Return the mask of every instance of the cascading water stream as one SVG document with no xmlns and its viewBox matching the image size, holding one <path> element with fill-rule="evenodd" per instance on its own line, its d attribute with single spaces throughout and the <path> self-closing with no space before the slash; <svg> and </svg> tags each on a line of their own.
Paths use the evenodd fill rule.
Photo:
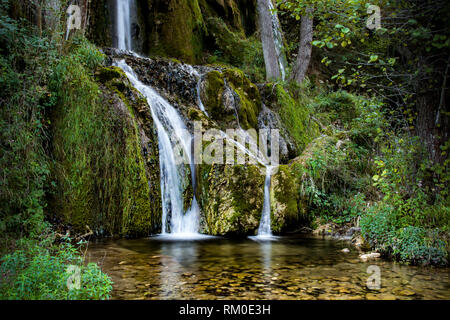
<svg viewBox="0 0 450 320">
<path fill-rule="evenodd" d="M 266 173 L 264 189 L 264 200 L 262 213 L 259 227 L 257 235 L 259 237 L 272 237 L 271 226 L 271 215 L 270 190 L 272 170 L 272 166 L 266 166 Z"/>
<path fill-rule="evenodd" d="M 266 166 L 266 173 L 264 187 L 264 199 L 262 213 L 257 235 L 257 238 L 272 238 L 271 225 L 271 213 L 270 190 L 272 171 L 273 167 L 269 165 L 269 161 L 258 149 L 257 144 L 248 132 L 241 128 L 238 121 L 238 131 L 237 129 L 238 134 L 245 138 L 243 144 L 228 136 L 225 132 L 221 131 L 222 137 L 227 139 L 242 152 L 260 164 Z M 204 109 L 201 99 L 199 87 L 200 81 L 197 87 L 197 92 L 200 109 Z M 250 150 L 246 147 L 246 140 L 249 144 Z M 235 110 L 237 119 L 238 117 L 237 110 Z"/>
<path fill-rule="evenodd" d="M 150 108 L 153 120 L 157 129 L 160 160 L 162 207 L 163 211 L 162 220 L 162 235 L 170 234 L 185 237 L 198 237 L 200 209 L 194 192 L 191 207 L 184 214 L 183 205 L 183 195 L 179 170 L 179 166 L 189 160 L 193 190 L 196 190 L 196 169 L 192 152 L 193 137 L 187 129 L 181 117 L 175 109 L 152 88 L 142 83 L 131 67 L 126 64 L 125 59 L 113 63 L 123 70 L 134 87 L 146 98 Z M 255 147 L 256 143 L 248 133 L 239 126 L 239 134 L 245 138 L 243 144 L 229 137 L 223 131 L 222 134 L 240 150 L 261 164 L 266 166 L 266 176 L 264 190 L 264 203 L 260 226 L 258 232 L 258 236 L 263 237 L 271 236 L 270 215 L 270 192 L 271 168 L 268 164 L 267 160 Z M 132 51 L 131 36 L 131 0 L 116 0 L 116 23 L 117 49 Z M 196 90 L 199 108 L 208 116 L 201 99 L 201 76 L 191 65 L 182 65 L 188 73 L 198 78 Z M 176 146 L 181 146 L 181 152 L 187 159 L 180 160 L 175 150 Z M 279 23 L 277 18 L 273 29 L 279 31 Z M 249 143 L 251 150 L 247 149 L 245 140 Z M 282 70 L 284 79 L 284 66 Z"/>
<path fill-rule="evenodd" d="M 284 53 L 283 45 L 283 41 L 281 32 L 281 28 L 279 20 L 272 2 L 272 0 L 267 0 L 268 4 L 272 17 L 272 27 L 277 58 L 280 69 L 282 80 L 285 80 L 286 75 L 287 63 L 286 57 Z"/>
<path fill-rule="evenodd" d="M 153 120 L 157 129 L 160 158 L 161 183 L 162 205 L 163 212 L 162 221 L 162 234 L 168 233 L 182 237 L 198 236 L 199 216 L 199 209 L 195 194 L 190 208 L 185 214 L 183 208 L 183 198 L 181 184 L 181 180 L 179 174 L 179 166 L 184 164 L 185 160 L 189 160 L 192 176 L 192 184 L 195 189 L 195 166 L 192 160 L 191 150 L 192 138 L 178 112 L 152 88 L 142 83 L 129 65 L 123 60 L 113 63 L 123 70 L 134 87 L 146 98 L 150 108 Z M 181 152 L 186 159 L 180 162 L 179 155 L 175 151 L 175 147 L 179 147 Z M 170 216 L 170 224 L 168 224 Z"/>
<path fill-rule="evenodd" d="M 125 50 L 132 51 L 131 32 L 131 10 L 132 0 L 115 0 L 116 10 L 116 32 L 117 40 L 116 47 L 121 50 Z"/>
<path fill-rule="evenodd" d="M 199 80 L 198 80 L 196 89 L 197 91 L 197 95 L 198 105 L 201 111 L 202 111 L 206 114 L 205 115 L 209 117 L 208 113 L 206 111 L 201 99 L 201 86 L 202 78 L 199 74 Z"/>
</svg>

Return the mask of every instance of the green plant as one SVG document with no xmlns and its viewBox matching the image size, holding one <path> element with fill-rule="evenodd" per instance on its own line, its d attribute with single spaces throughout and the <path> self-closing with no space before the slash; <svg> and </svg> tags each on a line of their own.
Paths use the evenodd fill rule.
<svg viewBox="0 0 450 320">
<path fill-rule="evenodd" d="M 394 208 L 388 205 L 380 203 L 376 203 L 362 216 L 360 221 L 361 233 L 371 246 L 384 251 L 389 251 L 393 234 L 395 232 L 397 223 Z"/>
<path fill-rule="evenodd" d="M 109 299 L 109 294 L 112 289 L 112 281 L 95 263 L 84 264 L 84 259 L 80 250 L 83 243 L 79 243 L 77 248 L 69 243 L 69 239 L 64 239 L 60 245 L 50 246 L 44 241 L 40 242 L 23 240 L 19 249 L 1 258 L 0 275 L 0 299 L 27 300 L 55 300 L 68 299 L 72 300 L 91 299 Z M 68 285 L 71 277 L 78 276 L 69 272 L 70 268 L 80 270 L 80 287 L 71 289 Z"/>
<path fill-rule="evenodd" d="M 447 256 L 446 245 L 442 240 L 438 238 L 437 234 L 433 231 L 429 234 L 424 228 L 410 226 L 398 229 L 392 240 L 392 255 L 398 255 L 400 260 L 406 262 L 418 264 L 426 264 L 445 265 L 447 262 Z"/>
</svg>

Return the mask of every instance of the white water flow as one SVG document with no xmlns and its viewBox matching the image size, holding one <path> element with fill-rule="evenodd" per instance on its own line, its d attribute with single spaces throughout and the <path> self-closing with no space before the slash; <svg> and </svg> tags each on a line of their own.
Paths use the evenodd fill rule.
<svg viewBox="0 0 450 320">
<path fill-rule="evenodd" d="M 201 75 L 199 75 L 199 79 L 197 83 L 196 89 L 197 93 L 197 97 L 198 105 L 201 111 L 202 111 L 206 114 L 205 115 L 209 117 L 208 113 L 206 111 L 204 106 L 202 102 L 201 95 L 201 85 L 202 79 Z"/>
<path fill-rule="evenodd" d="M 221 131 L 222 137 L 227 139 L 230 143 L 236 147 L 238 151 L 242 152 L 260 164 L 266 166 L 266 174 L 264 186 L 264 199 L 262 213 L 257 235 L 257 238 L 272 238 L 271 225 L 271 210 L 270 191 L 272 170 L 272 166 L 269 165 L 270 163 L 266 156 L 261 153 L 255 140 L 248 132 L 240 127 L 238 115 L 236 109 L 236 115 L 238 122 L 238 134 L 243 137 L 243 141 L 237 141 L 232 137 L 228 136 L 225 132 Z M 200 79 L 197 88 L 197 94 L 200 108 L 207 114 L 204 109 L 200 94 Z M 247 142 L 249 146 L 247 149 Z M 283 74 L 283 80 L 284 78 L 284 72 Z"/>
<path fill-rule="evenodd" d="M 280 69 L 282 80 L 285 80 L 286 74 L 287 61 L 286 58 L 283 47 L 283 41 L 281 31 L 281 26 L 273 5 L 272 0 L 267 0 L 269 5 L 269 9 L 271 13 L 272 17 L 272 27 L 277 58 Z"/>
<path fill-rule="evenodd" d="M 132 51 L 131 36 L 131 10 L 132 0 L 116 0 L 116 30 L 117 42 L 116 47 L 121 50 L 125 50 Z"/>
<path fill-rule="evenodd" d="M 271 166 L 266 166 L 266 173 L 264 189 L 264 200 L 262 214 L 258 231 L 257 236 L 260 237 L 272 237 L 271 226 L 271 214 L 270 191 L 272 168 Z"/>
<path fill-rule="evenodd" d="M 208 113 L 207 113 L 203 103 L 201 99 L 201 91 L 202 75 L 195 69 L 190 65 L 182 65 L 182 69 L 183 69 L 188 73 L 193 76 L 197 78 L 196 92 L 197 98 L 197 104 L 200 110 L 205 113 L 205 115 L 209 117 Z"/>
<path fill-rule="evenodd" d="M 163 216 L 162 217 L 162 235 L 169 234 L 184 238 L 197 237 L 199 225 L 199 207 L 195 195 L 194 195 L 191 206 L 185 214 L 183 208 L 183 200 L 182 187 L 179 169 L 186 162 L 179 157 L 183 157 L 189 161 L 192 175 L 192 182 L 194 190 L 196 182 L 195 177 L 195 166 L 192 160 L 191 149 L 192 137 L 177 110 L 158 94 L 155 90 L 141 82 L 131 67 L 127 65 L 125 61 L 121 60 L 113 63 L 123 70 L 135 88 L 146 98 L 150 108 L 153 120 L 156 126 L 158 136 L 160 160 L 161 188 Z"/>
</svg>

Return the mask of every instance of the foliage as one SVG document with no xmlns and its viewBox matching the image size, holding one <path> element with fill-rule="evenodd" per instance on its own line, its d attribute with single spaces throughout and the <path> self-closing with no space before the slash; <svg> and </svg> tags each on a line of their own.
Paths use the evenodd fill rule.
<svg viewBox="0 0 450 320">
<path fill-rule="evenodd" d="M 275 84 L 275 90 L 278 106 L 279 104 L 279 114 L 283 123 L 290 135 L 295 141 L 298 150 L 303 150 L 306 146 L 317 134 L 317 124 L 311 120 L 309 106 L 311 93 L 309 91 L 310 89 L 307 84 L 303 84 L 303 88 L 298 88 L 295 84 L 291 84 L 291 88 L 284 89 L 282 84 Z"/>
<path fill-rule="evenodd" d="M 24 20 L 14 20 L 8 14 L 8 1 L 1 0 L 0 6 L 0 82 L 2 89 L 0 93 L 0 166 L 2 170 L 0 177 L 0 238 L 1 242 L 0 291 L 0 299 L 107 299 L 111 288 L 111 280 L 94 264 L 85 265 L 79 250 L 66 242 L 54 246 L 54 234 L 44 219 L 47 203 L 47 197 L 53 185 L 49 178 L 52 161 L 49 156 L 50 134 L 50 125 L 49 114 L 56 105 L 58 97 L 53 90 L 51 81 L 55 78 L 63 49 L 57 33 L 43 34 Z M 83 287 L 79 290 L 68 291 L 66 283 L 69 276 L 65 271 L 69 264 L 77 265 L 81 268 Z M 89 67 L 96 63 L 96 56 L 82 61 Z M 79 53 L 84 58 L 88 58 L 82 51 L 91 49 L 92 45 L 85 43 Z"/>
<path fill-rule="evenodd" d="M 409 263 L 436 264 L 446 264 L 448 253 L 449 210 L 447 190 L 436 188 L 440 181 L 433 181 L 435 176 L 431 162 L 424 157 L 424 149 L 417 137 L 401 136 L 395 136 L 387 131 L 385 138 L 388 142 L 383 144 L 380 154 L 375 161 L 376 171 L 372 178 L 372 183 L 383 195 L 382 200 L 370 207 L 361 219 L 361 226 L 363 235 L 374 247 L 388 255 L 392 256 Z"/>
<path fill-rule="evenodd" d="M 309 200 L 311 214 L 338 223 L 348 223 L 356 221 L 366 203 L 374 198 L 373 192 L 374 188 L 370 185 L 374 167 L 371 161 L 376 153 L 378 146 L 378 134 L 385 125 L 380 109 L 380 105 L 375 101 L 352 95 L 344 91 L 336 92 L 322 92 L 309 103 L 309 108 L 320 124 L 322 131 L 330 136 L 322 136 L 314 140 L 306 149 L 300 158 L 303 164 L 301 175 L 301 195 Z"/>
<path fill-rule="evenodd" d="M 396 209 L 388 204 L 380 203 L 369 209 L 366 214 L 362 216 L 360 224 L 362 233 L 373 247 L 387 255 L 395 257 L 404 262 L 416 264 L 428 264 L 443 265 L 447 264 L 448 252 L 447 246 L 444 240 L 440 237 L 437 229 L 428 231 L 422 227 L 408 226 L 402 228 L 398 228 L 399 222 Z"/>
<path fill-rule="evenodd" d="M 55 62 L 57 54 L 55 43 L 45 38 L 38 37 L 24 24 L 10 18 L 7 14 L 7 7 L 3 0 L 0 6 L 0 84 L 2 89 L 0 93 L 0 166 L 2 170 L 0 177 L 0 231 L 3 237 L 14 236 L 35 235 L 40 233 L 43 227 L 43 217 L 45 185 L 49 172 L 49 164 L 45 152 L 44 146 L 47 140 L 47 130 L 49 123 L 45 116 L 46 111 L 54 104 L 54 100 L 46 84 L 51 74 L 51 67 Z"/>
<path fill-rule="evenodd" d="M 22 240 L 19 248 L 12 253 L 1 257 L 0 276 L 0 299 L 19 300 L 63 300 L 108 299 L 109 293 L 112 289 L 112 282 L 108 276 L 102 272 L 96 264 L 92 263 L 85 264 L 84 259 L 80 250 L 83 243 L 79 243 L 77 247 L 70 244 L 70 239 L 66 239 L 59 245 L 49 245 L 49 239 L 43 239 L 39 242 Z M 76 285 L 77 281 L 73 278 L 78 275 L 70 270 L 80 269 L 80 278 L 79 289 Z M 75 284 L 70 290 L 68 286 L 71 282 Z"/>
<path fill-rule="evenodd" d="M 287 16 L 295 23 L 313 9 L 315 58 L 320 57 L 323 73 L 328 74 L 338 91 L 321 93 L 311 104 L 322 129 L 330 138 L 319 146 L 306 148 L 309 154 L 302 178 L 302 192 L 310 201 L 312 214 L 339 223 L 356 222 L 355 216 L 360 216 L 364 236 L 374 247 L 387 254 L 406 262 L 444 264 L 448 250 L 449 206 L 447 183 L 449 179 L 447 150 L 446 113 L 442 111 L 448 65 L 449 28 L 440 28 L 440 22 L 448 26 L 448 2 L 404 0 L 394 2 L 357 0 L 309 1 L 279 0 L 278 15 Z M 382 28 L 370 30 L 367 26 L 369 4 L 381 7 Z M 373 95 L 374 99 L 360 98 L 345 92 L 342 88 L 364 96 Z M 291 39 L 290 49 L 294 51 L 298 38 L 297 34 Z"/>
<path fill-rule="evenodd" d="M 208 63 L 214 63 L 230 65 L 240 68 L 253 82 L 263 82 L 265 78 L 264 61 L 261 41 L 254 36 L 247 38 L 240 33 L 231 31 L 227 25 L 220 18 L 208 18 L 208 28 L 214 38 L 216 50 L 215 50 L 213 55 L 209 57 Z"/>
</svg>

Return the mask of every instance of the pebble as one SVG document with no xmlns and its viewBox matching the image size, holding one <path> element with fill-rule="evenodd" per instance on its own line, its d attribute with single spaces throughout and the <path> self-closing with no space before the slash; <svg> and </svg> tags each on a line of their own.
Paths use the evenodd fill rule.
<svg viewBox="0 0 450 320">
<path fill-rule="evenodd" d="M 399 295 L 404 296 L 412 296 L 416 294 L 416 293 L 410 290 L 406 289 L 401 291 L 400 290 Z"/>
</svg>

